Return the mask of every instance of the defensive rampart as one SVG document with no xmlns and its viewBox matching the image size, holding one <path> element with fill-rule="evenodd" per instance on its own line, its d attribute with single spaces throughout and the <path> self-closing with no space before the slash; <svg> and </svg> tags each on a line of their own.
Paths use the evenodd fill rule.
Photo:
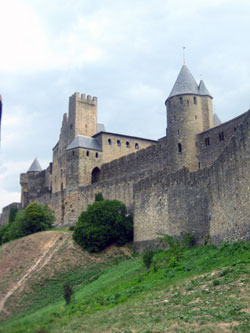
<svg viewBox="0 0 250 333">
<path fill-rule="evenodd" d="M 250 185 L 249 176 L 250 154 L 249 130 L 250 116 L 248 112 L 243 123 L 237 129 L 226 147 L 217 160 L 212 166 L 190 173 L 187 169 L 183 169 L 174 174 L 167 174 L 164 170 L 140 181 L 134 187 L 135 206 L 134 211 L 135 246 L 139 249 L 144 247 L 157 240 L 157 232 L 163 232 L 177 237 L 182 231 L 193 233 L 199 242 L 210 236 L 215 245 L 222 241 L 246 240 L 250 238 Z"/>
</svg>

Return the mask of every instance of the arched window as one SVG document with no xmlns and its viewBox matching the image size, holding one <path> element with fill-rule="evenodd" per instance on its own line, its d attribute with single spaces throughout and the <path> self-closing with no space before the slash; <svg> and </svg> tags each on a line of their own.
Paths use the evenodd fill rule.
<svg viewBox="0 0 250 333">
<path fill-rule="evenodd" d="M 96 156 L 97 159 L 98 157 L 98 153 L 97 152 L 95 156 Z"/>
<path fill-rule="evenodd" d="M 120 140 L 117 140 L 117 146 L 121 146 L 121 144 Z"/>
<path fill-rule="evenodd" d="M 184 98 L 180 97 L 180 104 L 183 104 L 183 99 Z"/>
<path fill-rule="evenodd" d="M 135 149 L 139 149 L 139 144 L 137 143 L 135 143 Z"/>
<path fill-rule="evenodd" d="M 130 146 L 130 144 L 127 140 L 126 145 L 126 147 L 129 148 Z"/>
<path fill-rule="evenodd" d="M 97 167 L 95 167 L 92 172 L 91 176 L 92 180 L 92 184 L 100 181 L 101 177 L 101 172 L 99 168 Z"/>
<path fill-rule="evenodd" d="M 108 144 L 111 145 L 112 143 L 112 141 L 109 137 L 108 142 Z"/>
<path fill-rule="evenodd" d="M 181 153 L 182 151 L 182 147 L 181 143 L 178 143 L 178 152 Z"/>
<path fill-rule="evenodd" d="M 194 104 L 197 104 L 197 99 L 198 98 L 194 97 L 193 96 Z"/>
<path fill-rule="evenodd" d="M 87 151 L 86 154 L 86 156 L 89 156 L 89 151 Z"/>
</svg>

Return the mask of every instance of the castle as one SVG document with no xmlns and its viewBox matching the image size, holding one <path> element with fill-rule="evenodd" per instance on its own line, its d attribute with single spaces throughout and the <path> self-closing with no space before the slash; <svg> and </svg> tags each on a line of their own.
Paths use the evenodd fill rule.
<svg viewBox="0 0 250 333">
<path fill-rule="evenodd" d="M 55 213 L 57 225 L 68 225 L 75 224 L 80 214 L 94 200 L 95 194 L 101 192 L 105 199 L 115 199 L 123 201 L 134 216 L 134 242 L 138 250 L 157 240 L 157 233 L 163 232 L 177 237 L 182 232 L 192 232 L 197 240 L 201 242 L 209 237 L 215 243 L 250 238 L 250 187 L 249 170 L 250 151 L 249 124 L 250 110 L 236 118 L 223 124 L 214 123 L 215 118 L 213 114 L 212 97 L 202 80 L 198 85 L 185 63 L 181 69 L 173 88 L 165 103 L 167 111 L 167 135 L 157 141 L 114 133 L 106 132 L 103 125 L 97 123 L 97 98 L 76 93 L 69 98 L 69 113 L 64 115 L 59 140 L 53 149 L 53 161 L 46 170 L 41 169 L 39 162 L 35 159 L 28 171 L 19 177 L 22 189 L 21 200 L 22 209 L 33 201 L 42 204 L 47 204 Z M 3 209 L 1 224 L 8 214 L 10 205 Z"/>
</svg>

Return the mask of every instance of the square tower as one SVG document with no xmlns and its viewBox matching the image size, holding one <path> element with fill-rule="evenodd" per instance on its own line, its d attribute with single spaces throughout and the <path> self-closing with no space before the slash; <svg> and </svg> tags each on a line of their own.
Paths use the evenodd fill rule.
<svg viewBox="0 0 250 333">
<path fill-rule="evenodd" d="M 69 99 L 69 119 L 68 123 L 69 129 L 68 131 L 69 135 L 69 143 L 71 143 L 76 136 L 81 135 L 92 137 L 96 133 L 97 129 L 97 97 L 92 97 L 88 94 L 87 99 L 85 94 L 81 94 L 79 97 L 79 93 L 74 93 Z"/>
</svg>

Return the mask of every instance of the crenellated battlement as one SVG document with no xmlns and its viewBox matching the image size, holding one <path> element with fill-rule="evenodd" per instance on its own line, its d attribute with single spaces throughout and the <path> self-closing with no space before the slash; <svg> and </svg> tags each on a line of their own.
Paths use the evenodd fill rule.
<svg viewBox="0 0 250 333">
<path fill-rule="evenodd" d="M 97 104 L 97 98 L 96 96 L 86 95 L 85 93 L 79 94 L 79 92 L 75 92 L 71 97 L 72 99 L 73 97 L 76 101 L 90 104 Z"/>
</svg>

